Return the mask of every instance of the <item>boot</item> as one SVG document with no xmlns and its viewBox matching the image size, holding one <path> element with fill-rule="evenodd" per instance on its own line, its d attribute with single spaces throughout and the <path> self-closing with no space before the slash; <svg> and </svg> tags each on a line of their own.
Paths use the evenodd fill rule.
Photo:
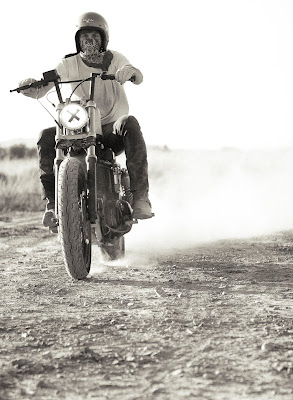
<svg viewBox="0 0 293 400">
<path fill-rule="evenodd" d="M 56 218 L 55 213 L 55 201 L 53 200 L 47 199 L 47 202 L 45 212 L 43 216 L 42 223 L 44 227 L 48 227 L 51 232 L 53 233 L 57 233 L 57 225 L 55 221 L 53 220 Z"/>
<path fill-rule="evenodd" d="M 152 217 L 153 216 L 151 208 L 151 204 L 149 200 L 141 199 L 137 199 L 139 200 L 134 200 L 133 209 L 132 218 L 137 219 L 147 219 Z"/>
</svg>

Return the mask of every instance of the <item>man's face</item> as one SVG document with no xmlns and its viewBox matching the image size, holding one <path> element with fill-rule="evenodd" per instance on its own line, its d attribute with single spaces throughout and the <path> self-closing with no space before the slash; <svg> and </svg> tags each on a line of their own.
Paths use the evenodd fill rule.
<svg viewBox="0 0 293 400">
<path fill-rule="evenodd" d="M 102 39 L 100 34 L 98 31 L 89 29 L 89 30 L 86 29 L 81 31 L 79 37 L 80 47 L 82 52 L 87 55 L 89 56 L 94 54 L 99 53 L 102 43 Z"/>
</svg>

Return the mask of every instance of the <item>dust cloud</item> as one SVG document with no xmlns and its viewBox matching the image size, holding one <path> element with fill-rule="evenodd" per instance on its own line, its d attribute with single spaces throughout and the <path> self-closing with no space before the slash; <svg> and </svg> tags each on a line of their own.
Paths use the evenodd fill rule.
<svg viewBox="0 0 293 400">
<path fill-rule="evenodd" d="M 243 151 L 245 150 L 230 149 L 214 151 L 171 151 L 158 149 L 149 151 L 150 197 L 155 215 L 151 220 L 140 221 L 126 236 L 127 251 L 131 253 L 149 254 L 176 250 L 192 246 L 200 243 L 229 238 L 242 238 L 265 234 L 293 228 L 293 194 L 292 183 L 293 161 L 293 149 Z"/>
</svg>

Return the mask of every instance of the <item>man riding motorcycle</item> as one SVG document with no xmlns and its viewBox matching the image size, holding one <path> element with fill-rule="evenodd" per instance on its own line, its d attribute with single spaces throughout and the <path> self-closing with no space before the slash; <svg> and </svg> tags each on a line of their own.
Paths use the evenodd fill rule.
<svg viewBox="0 0 293 400">
<path fill-rule="evenodd" d="M 95 87 L 94 100 L 101 113 L 102 129 L 103 135 L 102 142 L 105 147 L 111 148 L 116 155 L 121 154 L 125 150 L 127 168 L 130 176 L 130 189 L 133 194 L 133 211 L 132 218 L 137 219 L 146 219 L 152 217 L 151 204 L 148 197 L 149 188 L 147 154 L 145 142 L 138 122 L 134 116 L 128 115 L 129 107 L 123 84 L 129 80 L 138 85 L 143 82 L 143 76 L 140 70 L 132 66 L 126 57 L 116 51 L 108 50 L 109 32 L 107 21 L 100 15 L 89 11 L 81 16 L 78 23 L 75 38 L 77 52 L 66 56 L 59 64 L 56 69 L 61 80 L 72 80 L 85 79 L 93 73 L 105 71 L 109 74 L 115 74 L 115 81 L 97 80 Z M 50 227 L 54 222 L 55 193 L 53 165 L 55 156 L 55 141 L 56 127 L 51 127 L 41 131 L 38 143 L 40 177 L 43 188 L 43 196 L 47 201 L 43 222 L 44 226 Z M 31 88 L 21 91 L 24 95 L 34 98 L 41 98 L 54 86 L 53 82 L 41 88 Z M 80 98 L 84 98 L 88 92 L 89 83 L 85 82 L 77 87 L 74 93 Z M 20 86 L 25 86 L 35 81 L 35 79 L 29 78 L 20 82 Z M 77 84 L 72 84 L 73 89 Z"/>
</svg>

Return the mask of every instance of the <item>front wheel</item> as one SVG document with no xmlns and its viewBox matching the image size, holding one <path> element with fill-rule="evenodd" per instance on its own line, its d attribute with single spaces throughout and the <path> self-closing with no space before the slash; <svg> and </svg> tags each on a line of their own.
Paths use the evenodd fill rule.
<svg viewBox="0 0 293 400">
<path fill-rule="evenodd" d="M 59 235 L 66 269 L 69 275 L 75 279 L 85 279 L 90 270 L 91 258 L 91 225 L 87 213 L 86 201 L 87 197 L 85 172 L 81 163 L 78 159 L 72 158 L 67 158 L 60 165 L 58 180 L 58 205 L 59 227 Z"/>
</svg>

